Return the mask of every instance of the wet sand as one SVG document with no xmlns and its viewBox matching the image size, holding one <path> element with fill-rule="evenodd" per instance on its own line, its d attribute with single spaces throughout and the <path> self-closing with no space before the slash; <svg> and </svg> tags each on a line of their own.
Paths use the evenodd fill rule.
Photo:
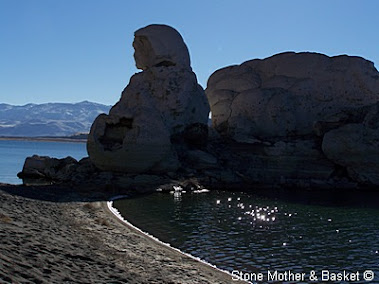
<svg viewBox="0 0 379 284">
<path fill-rule="evenodd" d="M 90 188 L 83 190 L 57 186 L 35 187 L 0 185 L 0 283 L 7 283 L 133 283 L 239 283 L 232 280 L 231 276 L 171 249 L 142 234 L 124 223 L 109 211 L 106 201 L 115 193 L 107 193 L 97 192 Z"/>
</svg>

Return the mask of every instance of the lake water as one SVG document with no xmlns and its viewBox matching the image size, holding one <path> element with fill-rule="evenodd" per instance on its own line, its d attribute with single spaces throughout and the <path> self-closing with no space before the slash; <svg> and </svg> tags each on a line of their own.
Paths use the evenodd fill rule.
<svg viewBox="0 0 379 284">
<path fill-rule="evenodd" d="M 265 274 L 269 271 L 290 271 L 306 273 L 307 278 L 313 270 L 321 277 L 322 270 L 338 273 L 359 271 L 361 281 L 365 270 L 373 270 L 376 274 L 374 283 L 379 283 L 379 208 L 356 208 L 304 205 L 259 197 L 248 193 L 236 192 L 213 191 L 199 194 L 191 193 L 178 194 L 158 193 L 130 199 L 115 200 L 114 205 L 124 218 L 142 230 L 179 249 L 228 271 L 237 270 L 246 273 L 261 273 Z"/>
<path fill-rule="evenodd" d="M 23 181 L 17 178 L 17 173 L 21 171 L 26 157 L 36 154 L 42 156 L 48 156 L 58 158 L 62 158 L 70 156 L 78 160 L 86 156 L 87 156 L 86 145 L 85 143 L 62 142 L 32 141 L 8 140 L 0 140 L 0 182 L 14 184 L 19 184 Z"/>
<path fill-rule="evenodd" d="M 305 205 L 264 198 L 241 192 L 213 191 L 199 194 L 191 193 L 156 193 L 131 199 L 116 200 L 114 205 L 128 221 L 165 242 L 186 252 L 198 257 L 223 269 L 231 271 L 236 270 L 248 273 L 265 273 L 269 270 L 274 271 L 291 271 L 309 274 L 314 271 L 320 276 L 322 269 L 337 273 L 358 271 L 362 280 L 364 271 L 373 270 L 376 278 L 370 283 L 379 283 L 379 208 L 334 207 Z M 22 168 L 26 157 L 36 154 L 59 158 L 63 158 L 69 155 L 79 160 L 87 155 L 85 143 L 20 141 L 0 140 L 0 182 L 17 184 L 22 182 L 16 176 Z"/>
</svg>

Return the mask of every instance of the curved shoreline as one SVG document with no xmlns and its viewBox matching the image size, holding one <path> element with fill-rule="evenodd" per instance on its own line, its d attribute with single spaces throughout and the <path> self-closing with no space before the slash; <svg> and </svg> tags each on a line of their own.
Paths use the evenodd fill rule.
<svg viewBox="0 0 379 284">
<path fill-rule="evenodd" d="M 161 246 L 173 252 L 192 259 L 212 269 L 222 273 L 231 280 L 232 278 L 232 274 L 225 270 L 223 270 L 212 264 L 205 261 L 200 258 L 184 252 L 177 248 L 173 247 L 168 243 L 163 242 L 156 237 L 144 231 L 132 224 L 122 216 L 118 210 L 113 205 L 114 201 L 119 199 L 128 198 L 128 195 L 121 195 L 117 196 L 113 196 L 110 200 L 106 202 L 107 208 L 112 215 L 122 222 L 123 225 L 127 226 L 132 229 L 155 242 L 156 244 Z M 233 280 L 233 283 L 248 283 L 243 281 L 237 281 Z"/>
<path fill-rule="evenodd" d="M 42 282 L 55 283 L 149 283 L 186 283 L 190 284 L 239 283 L 229 275 L 160 243 L 140 232 L 119 219 L 109 210 L 107 201 L 113 196 L 100 191 L 95 188 L 78 188 L 63 186 L 22 186 L 0 185 L 0 240 L 2 252 L 0 256 L 0 283 Z"/>
</svg>

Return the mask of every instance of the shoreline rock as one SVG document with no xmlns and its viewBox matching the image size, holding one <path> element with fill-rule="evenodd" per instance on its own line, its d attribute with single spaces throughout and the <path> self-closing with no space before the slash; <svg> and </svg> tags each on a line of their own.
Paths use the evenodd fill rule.
<svg viewBox="0 0 379 284">
<path fill-rule="evenodd" d="M 174 137 L 181 136 L 193 126 L 198 125 L 206 126 L 208 121 L 209 107 L 204 91 L 197 82 L 196 76 L 191 69 L 188 49 L 179 33 L 173 28 L 163 25 L 150 25 L 135 32 L 135 38 L 133 44 L 135 51 L 134 57 L 136 62 L 136 66 L 143 71 L 132 76 L 128 85 L 122 93 L 121 98 L 111 109 L 108 115 L 103 114 L 97 117 L 91 128 L 88 140 L 87 147 L 90 159 L 100 170 L 133 173 L 145 173 L 150 171 L 156 173 L 175 171 L 180 167 L 174 142 Z M 206 141 L 206 137 L 199 137 Z"/>
<path fill-rule="evenodd" d="M 247 181 L 275 186 L 293 186 L 302 188 L 321 187 L 330 188 L 343 185 L 347 188 L 374 187 L 379 185 L 378 120 L 379 84 L 379 74 L 372 63 L 362 58 L 344 55 L 332 57 L 315 53 L 303 52 L 299 53 L 285 52 L 262 60 L 258 59 L 247 61 L 237 66 L 229 66 L 216 71 L 209 78 L 206 91 L 212 113 L 212 125 L 225 140 L 229 140 L 232 148 L 234 169 L 240 171 Z M 241 166 L 243 160 L 246 167 Z"/>
<path fill-rule="evenodd" d="M 215 71 L 210 77 L 205 92 L 199 85 L 190 65 L 190 59 L 187 47 L 179 33 L 173 28 L 163 25 L 150 25 L 135 32 L 134 46 L 136 66 L 143 71 L 133 75 L 117 103 L 112 107 L 109 114 L 100 114 L 93 123 L 88 139 L 87 147 L 89 158 L 77 162 L 69 159 L 63 161 L 39 157 L 27 158 L 21 177 L 48 178 L 51 182 L 79 184 L 90 183 L 120 188 L 149 187 L 181 182 L 195 178 L 205 187 L 236 188 L 246 186 L 265 188 L 293 188 L 330 190 L 337 187 L 347 190 L 358 189 L 379 188 L 379 73 L 371 62 L 359 57 L 345 55 L 330 57 L 322 54 L 305 52 L 297 53 L 291 52 L 281 53 L 265 59 L 256 59 Z M 207 127 L 209 110 L 212 110 L 212 126 Z"/>
</svg>

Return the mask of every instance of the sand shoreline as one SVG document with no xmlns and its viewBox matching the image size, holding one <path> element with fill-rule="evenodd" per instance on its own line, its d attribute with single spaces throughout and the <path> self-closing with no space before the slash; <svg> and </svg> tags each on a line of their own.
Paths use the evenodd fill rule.
<svg viewBox="0 0 379 284">
<path fill-rule="evenodd" d="M 31 187 L 4 185 L 0 185 L 0 239 L 2 252 L 0 256 L 0 283 L 17 283 L 30 281 L 36 283 L 105 283 L 109 282 L 116 283 L 239 283 L 232 280 L 231 276 L 157 242 L 129 226 L 116 217 L 107 207 L 107 202 L 117 192 L 106 193 L 97 191 L 92 188 L 82 189 L 54 186 Z"/>
<path fill-rule="evenodd" d="M 156 244 L 166 248 L 167 248 L 176 252 L 183 256 L 188 257 L 203 264 L 208 266 L 212 269 L 215 269 L 220 271 L 221 272 L 225 273 L 231 277 L 232 277 L 232 274 L 227 271 L 218 268 L 210 263 L 206 262 L 203 260 L 197 257 L 191 255 L 182 251 L 181 250 L 171 246 L 171 245 L 160 240 L 156 237 L 144 231 L 137 227 L 132 224 L 122 216 L 118 210 L 113 206 L 113 202 L 118 199 L 127 198 L 127 196 L 116 196 L 111 199 L 111 200 L 106 202 L 106 206 L 109 212 L 112 214 L 121 221 L 125 225 L 129 227 L 135 231 L 151 239 L 156 242 L 158 243 Z"/>
</svg>

